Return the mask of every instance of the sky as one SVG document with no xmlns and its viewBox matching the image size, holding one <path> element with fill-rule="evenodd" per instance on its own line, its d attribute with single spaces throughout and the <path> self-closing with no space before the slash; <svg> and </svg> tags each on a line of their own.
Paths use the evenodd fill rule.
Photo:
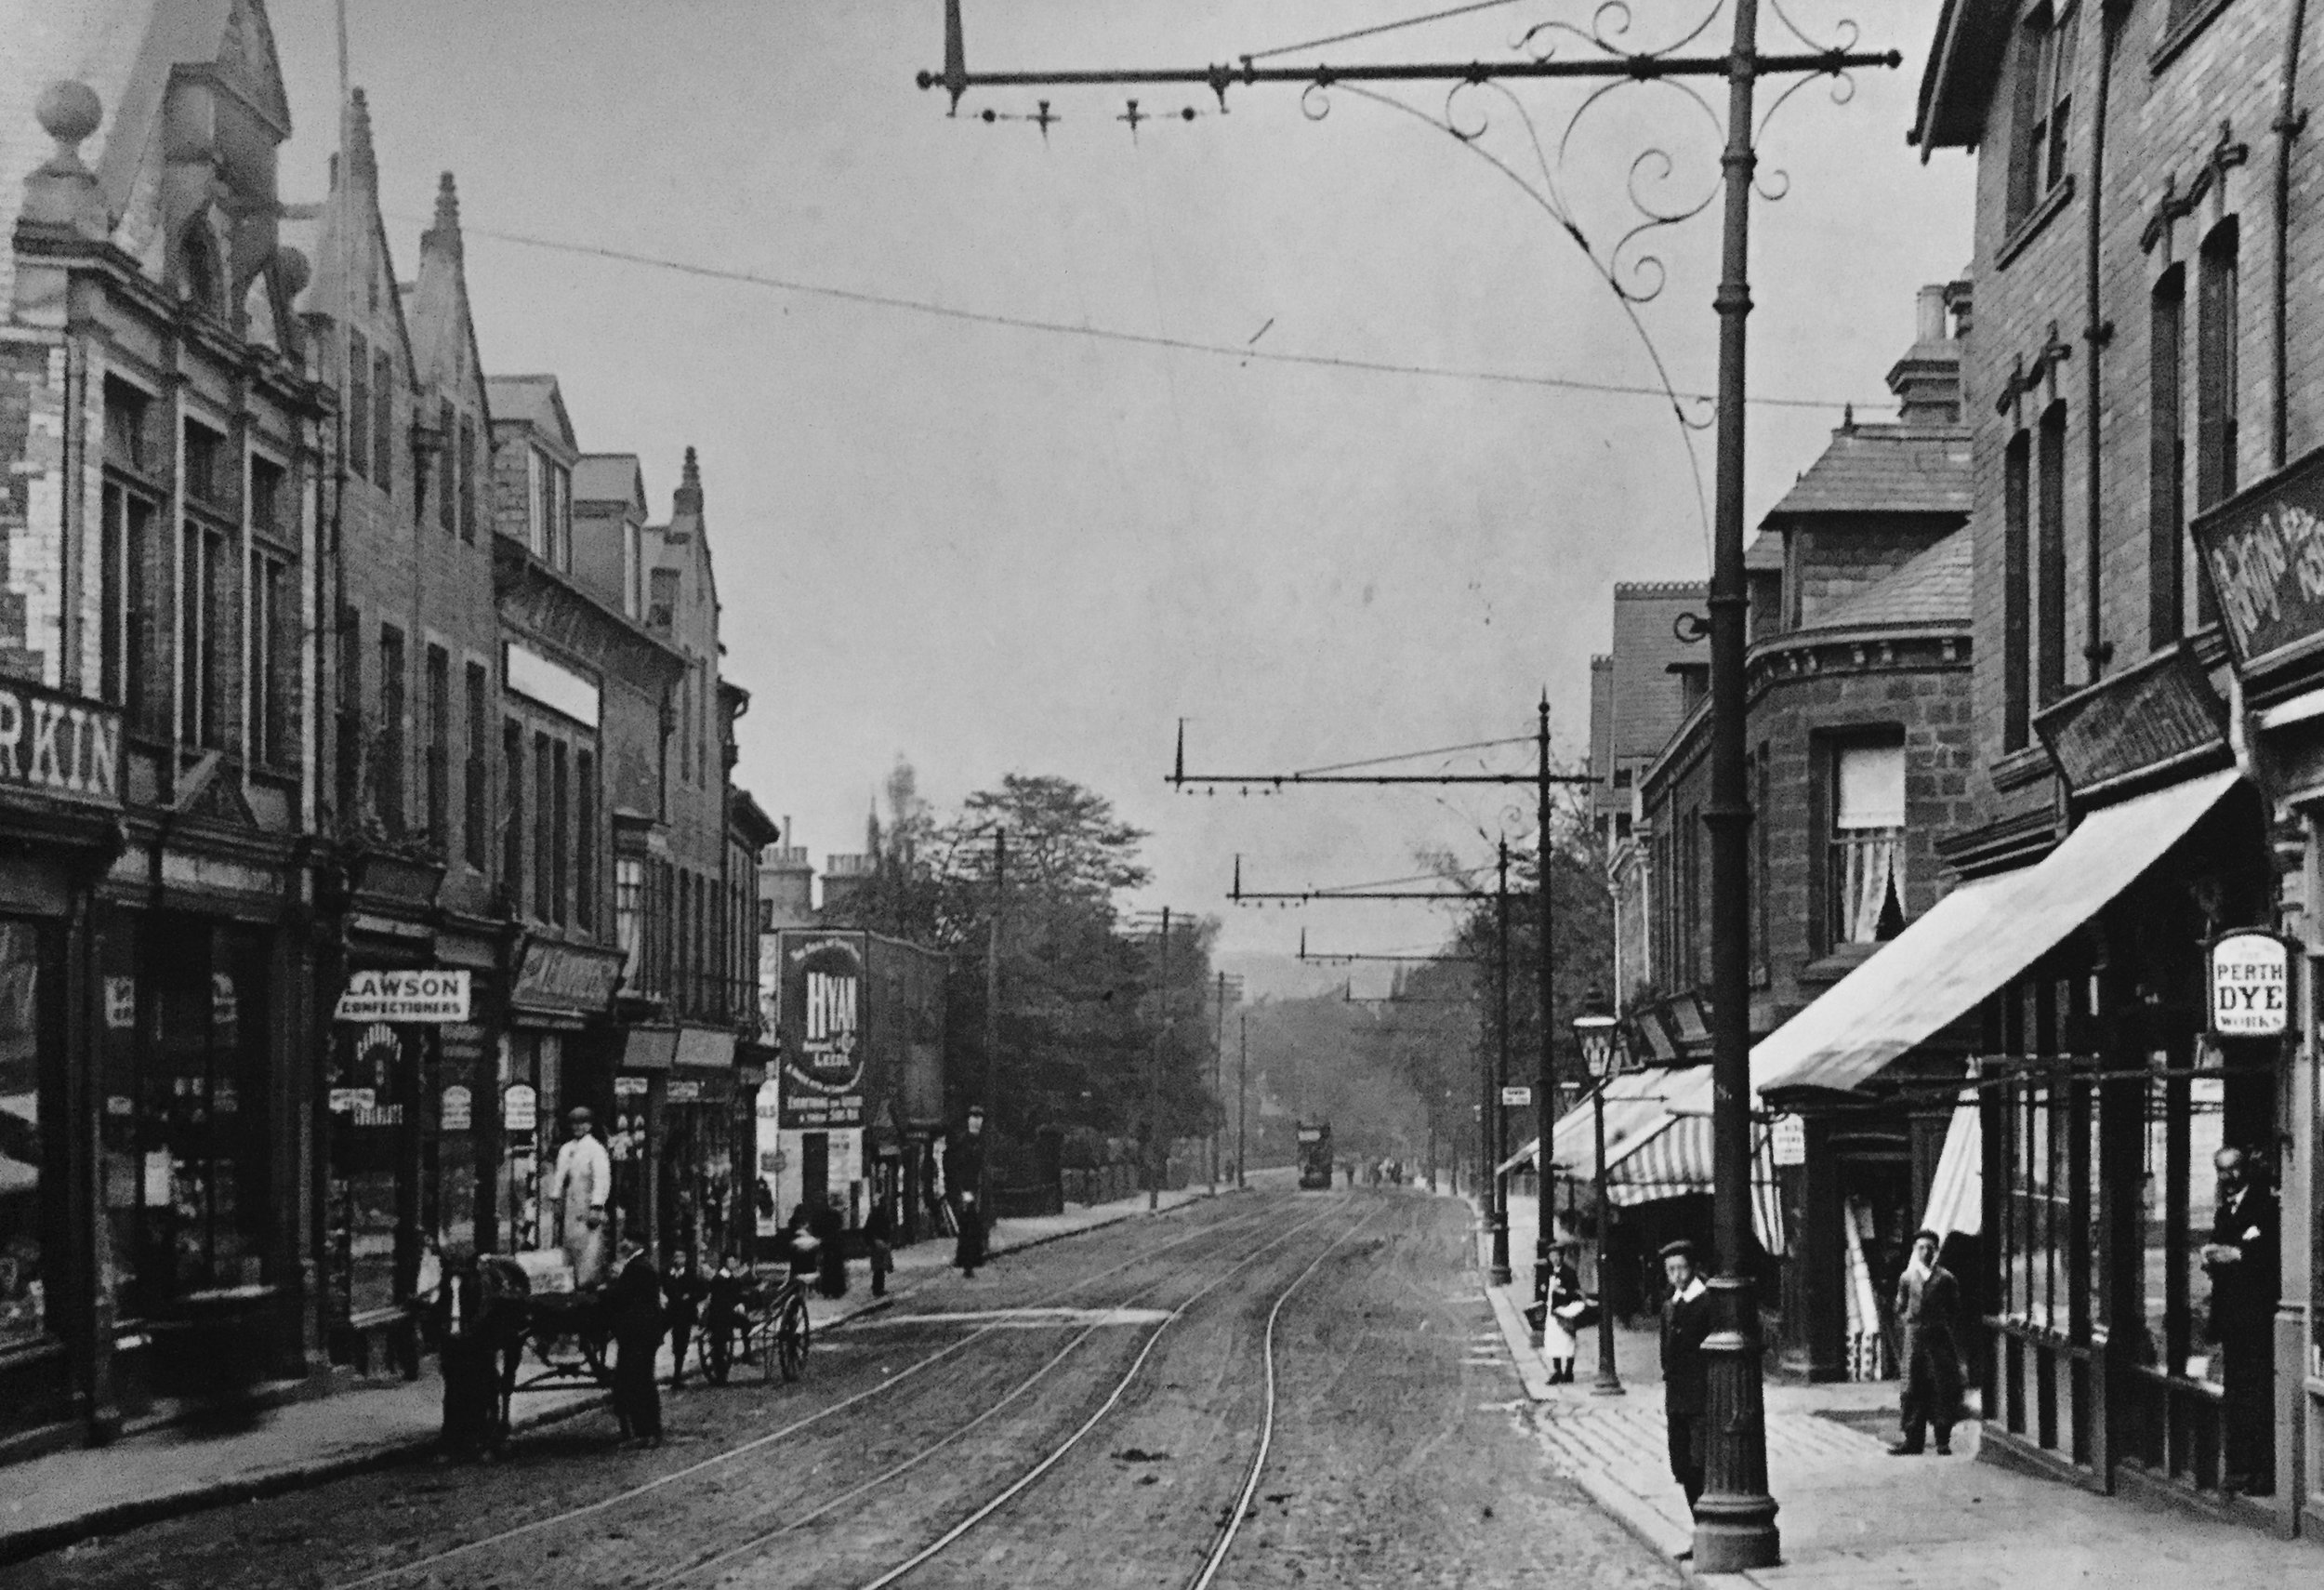
<svg viewBox="0 0 2324 1590">
<path fill-rule="evenodd" d="M 1530 835 L 1530 803 L 1475 789 L 1176 795 L 1165 782 L 1182 718 L 1190 772 L 1264 773 L 1527 734 L 1546 689 L 1560 758 L 1584 755 L 1589 656 L 1607 645 L 1613 582 L 1704 577 L 1712 447 L 1659 397 L 1549 384 L 1657 385 L 1643 331 L 1682 393 L 1713 387 L 1719 206 L 1632 243 L 1618 279 L 1663 287 L 1634 317 L 1536 196 L 1547 188 L 1601 259 L 1650 205 L 1688 209 L 1717 182 L 1718 117 L 1670 86 L 1621 86 L 1572 124 L 1578 86 L 1392 90 L 1408 108 L 1285 87 L 1138 93 L 1151 124 L 1126 126 L 1122 88 L 972 91 L 957 119 L 912 76 L 942 65 L 942 0 L 347 0 L 351 81 L 367 90 L 398 268 L 412 272 L 440 170 L 457 176 L 480 343 L 489 370 L 556 372 L 585 450 L 638 452 L 660 518 L 688 444 L 700 451 L 730 677 L 752 692 L 736 776 L 814 857 L 862 849 L 865 813 L 899 757 L 941 808 L 1015 770 L 1079 779 L 1146 830 L 1155 881 L 1136 903 L 1221 915 L 1229 961 L 1274 987 L 1305 923 L 1315 949 L 1410 950 L 1443 937 L 1441 908 L 1395 905 L 1236 910 L 1223 899 L 1237 853 L 1248 886 L 1294 889 L 1406 876 L 1422 852 L 1486 861 L 1497 834 Z M 1903 51 L 1904 69 L 1804 86 L 1771 119 L 1760 143 L 1765 199 L 1753 205 L 1751 391 L 1749 438 L 1751 523 L 1818 454 L 1845 404 L 1890 412 L 1883 375 L 1911 340 L 1915 289 L 1959 275 L 1970 255 L 1971 162 L 1951 152 L 1925 165 L 1905 140 L 1938 0 L 1861 5 L 1865 47 Z M 1448 7 L 1418 0 L 964 0 L 971 69 L 1201 65 Z M 323 194 L 337 72 L 331 0 L 271 0 L 297 126 L 283 166 L 287 198 Z M 1507 60 L 1536 23 L 1589 24 L 1588 0 L 1521 0 L 1425 26 L 1275 58 L 1283 62 Z M 1274 362 L 963 318 L 1004 317 L 1422 373 Z M 1714 0 L 1637 0 L 1632 38 L 1656 48 L 1691 28 Z M 1852 7 L 1803 0 L 1784 8 L 1820 46 Z M 954 316 L 765 285 L 769 280 L 940 307 Z M 1473 772 L 1525 745 L 1406 764 Z M 730 280 L 573 250 L 635 255 L 764 281 Z M 1799 47 L 1763 7 L 1762 48 Z M 1027 115 L 1046 94 L 1059 124 L 979 117 Z M 1723 49 L 1723 15 L 1694 47 Z"/>
</svg>

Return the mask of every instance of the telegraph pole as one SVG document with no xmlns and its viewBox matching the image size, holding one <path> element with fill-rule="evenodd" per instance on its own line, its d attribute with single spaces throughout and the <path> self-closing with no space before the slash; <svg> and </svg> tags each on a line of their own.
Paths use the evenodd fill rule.
<svg viewBox="0 0 2324 1590">
<path fill-rule="evenodd" d="M 1550 709 L 1545 690 L 1538 706 L 1537 757 L 1539 776 L 1537 790 L 1538 860 L 1538 967 L 1540 1044 L 1535 1106 L 1537 1131 L 1536 1242 L 1533 1290 L 1536 1304 L 1544 1305 L 1544 1327 L 1535 1332 L 1535 1346 L 1542 1345 L 1552 1259 L 1552 1213 L 1546 1166 L 1553 1101 L 1559 1098 L 1554 1055 L 1555 1024 L 1554 981 L 1555 977 L 1552 787 L 1550 780 Z"/>
<path fill-rule="evenodd" d="M 1166 905 L 1161 911 L 1157 983 L 1157 1025 L 1149 1073 L 1147 1118 L 1147 1159 L 1149 1213 L 1157 1211 L 1168 1150 L 1162 1147 L 1160 1115 L 1164 1046 L 1169 1028 L 1169 949 L 1172 909 Z"/>
<path fill-rule="evenodd" d="M 1223 1017 L 1225 1013 L 1226 974 L 1222 970 L 1216 973 L 1213 1061 L 1213 1097 L 1218 1100 L 1222 1091 Z M 1221 1128 L 1215 1125 L 1209 1140 L 1209 1190 L 1214 1196 L 1217 1192 L 1221 1170 Z"/>
<path fill-rule="evenodd" d="M 1235 1181 L 1238 1190 L 1247 1186 L 1248 1039 L 1248 1012 L 1238 1014 L 1238 1076 L 1237 1149 L 1235 1162 Z"/>
<path fill-rule="evenodd" d="M 1512 1281 L 1506 1185 L 1499 1168 L 1507 1154 L 1506 1116 L 1500 1091 L 1508 1086 L 1511 1028 L 1510 897 L 1508 888 L 1509 848 L 1505 838 L 1499 841 L 1497 868 L 1497 977 L 1496 1066 L 1486 1091 L 1484 1163 L 1490 1250 L 1489 1281 L 1492 1285 L 1506 1286 Z"/>
</svg>

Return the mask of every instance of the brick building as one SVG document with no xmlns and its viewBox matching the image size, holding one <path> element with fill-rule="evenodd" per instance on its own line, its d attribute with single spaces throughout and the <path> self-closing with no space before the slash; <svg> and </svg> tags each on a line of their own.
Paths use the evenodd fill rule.
<svg viewBox="0 0 2324 1590">
<path fill-rule="evenodd" d="M 296 1372 L 318 1347 L 307 1121 L 313 1107 L 314 920 L 324 798 L 311 620 L 332 589 L 317 530 L 332 395 L 310 377 L 308 337 L 292 308 L 311 266 L 278 239 L 277 150 L 291 131 L 287 99 L 262 8 L 244 2 L 186 12 L 125 1 L 19 10 L 0 92 L 0 193 L 10 232 L 0 257 L 0 1451 L 72 1435 L 93 1438 L 216 1372 L 221 1341 L 252 1373 Z"/>
</svg>

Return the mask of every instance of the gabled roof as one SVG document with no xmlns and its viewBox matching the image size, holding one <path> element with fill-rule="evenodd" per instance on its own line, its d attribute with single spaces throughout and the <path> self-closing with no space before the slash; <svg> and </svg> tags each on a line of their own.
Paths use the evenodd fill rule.
<svg viewBox="0 0 2324 1590">
<path fill-rule="evenodd" d="M 52 154 L 55 146 L 34 115 L 35 103 L 51 83 L 81 82 L 96 93 L 102 114 L 97 128 L 80 146 L 79 156 L 95 174 L 112 228 L 111 240 L 158 274 L 159 183 L 139 179 L 161 164 L 161 111 L 171 77 L 181 66 L 209 79 L 286 137 L 291 124 L 279 60 L 263 8 L 253 0 L 73 0 L 68 4 L 26 2 L 10 7 L 5 22 L 7 66 L 0 90 L 0 239 L 11 234 L 22 210 L 24 179 Z M 0 245 L 0 306 L 13 294 L 13 250 Z"/>
<path fill-rule="evenodd" d="M 495 423 L 510 422 L 528 424 L 540 432 L 559 439 L 567 449 L 578 454 L 577 442 L 554 374 L 530 374 L 486 377 L 487 399 Z"/>
<path fill-rule="evenodd" d="M 585 454 L 576 461 L 572 477 L 573 499 L 577 502 L 608 503 L 619 502 L 635 510 L 641 524 L 647 510 L 640 462 L 636 454 Z"/>
<path fill-rule="evenodd" d="M 1945 0 L 1919 90 L 1916 123 L 1907 140 L 1921 148 L 1923 159 L 1936 148 L 1971 148 L 1979 142 L 2004 60 L 2016 0 Z"/>
<path fill-rule="evenodd" d="M 1882 579 L 1831 608 L 1805 629 L 1855 629 L 1901 625 L 1967 624 L 1972 620 L 1974 547 L 1971 531 L 1965 527 L 1937 542 Z"/>
<path fill-rule="evenodd" d="M 1745 549 L 1745 566 L 1748 571 L 1780 572 L 1786 567 L 1786 554 L 1782 536 L 1763 530 Z"/>
<path fill-rule="evenodd" d="M 1780 528 L 1811 515 L 1883 513 L 1969 513 L 1972 495 L 1971 433 L 1966 427 L 1865 424 L 1841 427 L 1820 457 L 1763 520 L 1763 528 Z"/>
</svg>

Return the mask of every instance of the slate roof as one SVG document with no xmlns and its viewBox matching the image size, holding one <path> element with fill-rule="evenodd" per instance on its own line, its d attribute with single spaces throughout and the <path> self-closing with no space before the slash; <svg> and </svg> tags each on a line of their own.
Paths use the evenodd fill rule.
<svg viewBox="0 0 2324 1590">
<path fill-rule="evenodd" d="M 1964 527 L 1927 549 L 1890 575 L 1830 609 L 1810 629 L 1862 629 L 1896 625 L 1968 624 L 1972 618 L 1974 546 L 1970 530 Z"/>
<path fill-rule="evenodd" d="M 1966 427 L 1860 424 L 1837 430 L 1826 450 L 1763 520 L 1763 527 L 1777 526 L 1811 515 L 1858 513 L 1952 513 L 1966 516 L 1972 506 L 1971 433 Z"/>
<path fill-rule="evenodd" d="M 1762 532 L 1745 548 L 1745 566 L 1748 571 L 1781 572 L 1786 565 L 1785 550 L 1781 536 L 1771 532 Z"/>
<path fill-rule="evenodd" d="M 644 507 L 641 485 L 641 468 L 637 454 L 582 455 L 574 467 L 572 484 L 574 501 L 621 502 L 637 507 L 642 514 Z"/>
<path fill-rule="evenodd" d="M 495 421 L 513 420 L 529 423 L 537 431 L 578 451 L 571 423 L 565 410 L 555 375 L 526 374 L 510 376 L 491 375 L 486 378 L 486 399 Z"/>
</svg>

